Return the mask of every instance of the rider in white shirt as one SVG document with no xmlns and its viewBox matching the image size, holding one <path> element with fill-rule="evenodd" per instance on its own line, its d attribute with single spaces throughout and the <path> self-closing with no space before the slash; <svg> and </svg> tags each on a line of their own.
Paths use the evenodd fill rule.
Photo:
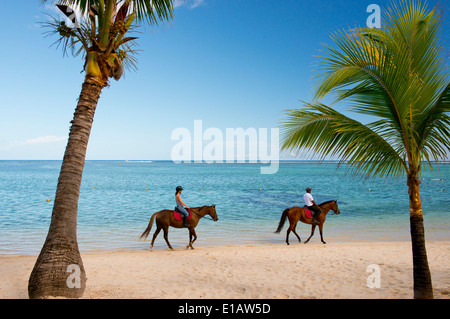
<svg viewBox="0 0 450 319">
<path fill-rule="evenodd" d="M 318 223 L 317 219 L 321 212 L 321 211 L 320 207 L 316 204 L 312 195 L 311 194 L 311 188 L 307 187 L 309 188 L 306 188 L 306 194 L 305 192 L 303 199 L 304 197 L 305 206 L 307 206 L 307 208 L 313 212 L 313 219 L 312 223 L 313 225 L 317 225 Z"/>
</svg>

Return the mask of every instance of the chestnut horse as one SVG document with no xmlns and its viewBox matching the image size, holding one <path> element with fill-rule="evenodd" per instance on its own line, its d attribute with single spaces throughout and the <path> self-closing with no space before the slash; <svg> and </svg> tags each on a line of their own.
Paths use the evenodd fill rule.
<svg viewBox="0 0 450 319">
<path fill-rule="evenodd" d="M 144 238 L 144 240 L 147 238 L 151 230 L 155 216 L 156 218 L 156 224 L 157 228 L 155 232 L 150 246 L 151 252 L 153 249 L 154 242 L 159 233 L 162 229 L 164 233 L 164 238 L 170 250 L 174 250 L 173 249 L 168 240 L 168 232 L 169 226 L 176 228 L 184 228 L 184 222 L 182 221 L 175 220 L 174 214 L 174 210 L 167 209 L 155 213 L 152 215 L 149 223 L 146 229 L 140 237 L 140 239 Z M 217 221 L 218 219 L 214 204 L 211 206 L 204 206 L 200 207 L 190 208 L 189 209 L 191 213 L 191 217 L 189 221 L 189 243 L 186 247 L 187 250 L 189 248 L 194 249 L 192 245 L 197 238 L 196 234 L 195 229 L 200 219 L 207 215 L 211 216 L 212 220 Z M 192 241 L 192 236 L 194 238 Z"/>
<path fill-rule="evenodd" d="M 300 237 L 295 230 L 298 220 L 306 224 L 311 224 L 312 228 L 310 237 L 306 240 L 305 244 L 310 240 L 314 233 L 316 225 L 312 224 L 313 219 L 306 216 L 305 210 L 301 207 L 292 207 L 284 210 L 281 217 L 278 228 L 274 233 L 279 233 L 284 225 L 286 218 L 289 218 L 290 225 L 287 231 L 286 238 L 286 242 L 289 246 L 289 235 L 292 230 L 301 244 Z M 335 214 L 340 214 L 340 212 L 336 200 L 331 200 L 323 203 L 319 205 L 322 212 L 317 219 L 322 243 L 325 244 L 327 243 L 323 240 L 322 228 L 326 218 L 327 213 L 331 210 L 333 210 Z"/>
</svg>

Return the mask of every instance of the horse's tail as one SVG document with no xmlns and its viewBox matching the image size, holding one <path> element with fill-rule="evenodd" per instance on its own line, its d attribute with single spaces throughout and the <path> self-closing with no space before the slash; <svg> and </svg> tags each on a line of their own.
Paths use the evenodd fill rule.
<svg viewBox="0 0 450 319">
<path fill-rule="evenodd" d="M 281 231 L 283 227 L 289 212 L 290 208 L 286 208 L 283 212 L 277 229 L 275 232 L 275 233 L 279 233 Z"/>
<path fill-rule="evenodd" d="M 157 213 L 154 213 L 151 217 L 150 221 L 147 228 L 146 229 L 142 234 L 140 237 L 140 239 L 144 238 L 144 240 L 147 238 L 151 230 L 154 219 Z"/>
</svg>

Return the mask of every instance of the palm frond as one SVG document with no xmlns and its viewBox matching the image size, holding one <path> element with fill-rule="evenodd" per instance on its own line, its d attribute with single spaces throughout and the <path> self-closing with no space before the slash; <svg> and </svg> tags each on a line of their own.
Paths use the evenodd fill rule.
<svg viewBox="0 0 450 319">
<path fill-rule="evenodd" d="M 137 50 L 135 49 L 137 37 L 131 36 L 137 33 L 138 26 L 132 23 L 135 15 L 132 13 L 127 15 L 128 8 L 125 2 L 119 9 L 114 22 L 110 27 L 108 44 L 102 51 L 105 57 L 109 67 L 113 69 L 110 76 L 118 80 L 123 75 L 123 68 L 130 70 L 137 70 Z M 87 59 L 89 52 L 97 50 L 100 46 L 100 39 L 99 30 L 91 16 L 95 14 L 91 6 L 89 19 L 79 20 L 76 28 L 68 26 L 57 18 L 50 16 L 50 22 L 42 22 L 42 27 L 46 28 L 45 36 L 49 36 L 58 35 L 59 37 L 51 46 L 55 45 L 63 50 L 63 54 L 67 55 L 69 51 L 75 56 L 81 55 L 85 61 L 85 68 L 87 63 Z"/>
<path fill-rule="evenodd" d="M 138 21 L 142 22 L 146 21 L 150 24 L 158 24 L 159 20 L 163 21 L 164 20 L 169 21 L 173 16 L 173 0 L 136 0 L 132 2 L 137 16 Z"/>
<path fill-rule="evenodd" d="M 429 165 L 430 163 L 430 158 L 435 161 L 438 161 L 447 158 L 450 152 L 450 118 L 448 114 L 450 113 L 450 82 L 442 92 L 441 95 L 437 98 L 435 103 L 431 103 L 424 111 L 422 120 L 418 124 L 416 130 L 419 137 L 420 135 L 420 143 L 418 146 L 422 151 Z"/>
<path fill-rule="evenodd" d="M 403 138 L 403 143 L 407 146 L 409 140 L 405 122 L 403 120 L 408 113 L 402 102 L 405 96 L 410 96 L 397 84 L 404 82 L 405 75 L 401 71 L 399 66 L 406 63 L 406 57 L 395 60 L 395 56 L 384 41 L 372 41 L 371 38 L 379 37 L 378 31 L 372 31 L 364 29 L 362 33 L 358 30 L 352 33 L 342 32 L 335 34 L 333 38 L 339 49 L 327 47 L 327 55 L 322 57 L 319 63 L 319 71 L 318 78 L 320 84 L 316 91 L 316 98 L 321 98 L 330 93 L 338 93 L 335 102 L 346 100 L 351 111 L 389 120 L 395 130 L 394 134 Z"/>
<path fill-rule="evenodd" d="M 287 111 L 285 119 L 281 122 L 282 142 L 282 149 L 293 151 L 305 149 L 321 154 L 322 160 L 328 157 L 339 157 L 342 162 L 348 162 L 351 167 L 357 168 L 360 173 L 373 174 L 384 176 L 392 175 L 397 176 L 404 171 L 406 165 L 404 149 L 397 143 L 393 141 L 388 129 L 382 122 L 376 122 L 366 125 L 354 120 L 323 104 L 317 103 L 306 103 L 304 108 Z M 397 144 L 397 148 L 392 147 Z"/>
<path fill-rule="evenodd" d="M 173 0 L 98 0 L 41 0 L 41 3 L 51 2 L 54 3 L 58 3 L 62 5 L 75 6 L 85 15 L 87 15 L 91 6 L 96 6 L 99 10 L 100 16 L 104 11 L 105 3 L 109 1 L 113 1 L 118 5 L 124 3 L 129 3 L 133 10 L 135 10 L 137 18 L 139 22 L 146 22 L 150 24 L 158 24 L 159 21 L 166 20 L 170 20 L 173 16 Z"/>
<path fill-rule="evenodd" d="M 82 30 L 77 30 L 66 25 L 64 21 L 60 21 L 60 20 L 52 16 L 48 15 L 50 21 L 42 22 L 41 27 L 45 29 L 44 34 L 45 37 L 49 37 L 55 35 L 60 37 L 50 46 L 56 46 L 58 48 L 62 47 L 63 55 L 67 55 L 67 51 L 70 50 L 71 54 L 75 56 L 79 54 L 81 48 L 87 49 L 88 44 L 82 34 Z M 80 49 L 76 47 L 80 44 Z"/>
</svg>

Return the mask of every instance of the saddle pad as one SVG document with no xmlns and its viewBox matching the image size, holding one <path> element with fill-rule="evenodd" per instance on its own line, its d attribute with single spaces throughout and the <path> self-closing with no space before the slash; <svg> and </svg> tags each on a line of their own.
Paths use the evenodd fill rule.
<svg viewBox="0 0 450 319">
<path fill-rule="evenodd" d="M 180 221 L 182 221 L 183 220 L 181 216 L 181 213 L 176 211 L 174 211 L 174 216 L 175 220 Z M 188 210 L 189 214 L 188 220 L 192 219 L 191 218 L 191 214 L 192 215 L 190 211 L 191 210 Z"/>
<path fill-rule="evenodd" d="M 306 217 L 309 218 L 313 218 L 313 217 L 310 210 L 309 210 L 305 208 L 303 208 L 306 214 Z"/>
</svg>

